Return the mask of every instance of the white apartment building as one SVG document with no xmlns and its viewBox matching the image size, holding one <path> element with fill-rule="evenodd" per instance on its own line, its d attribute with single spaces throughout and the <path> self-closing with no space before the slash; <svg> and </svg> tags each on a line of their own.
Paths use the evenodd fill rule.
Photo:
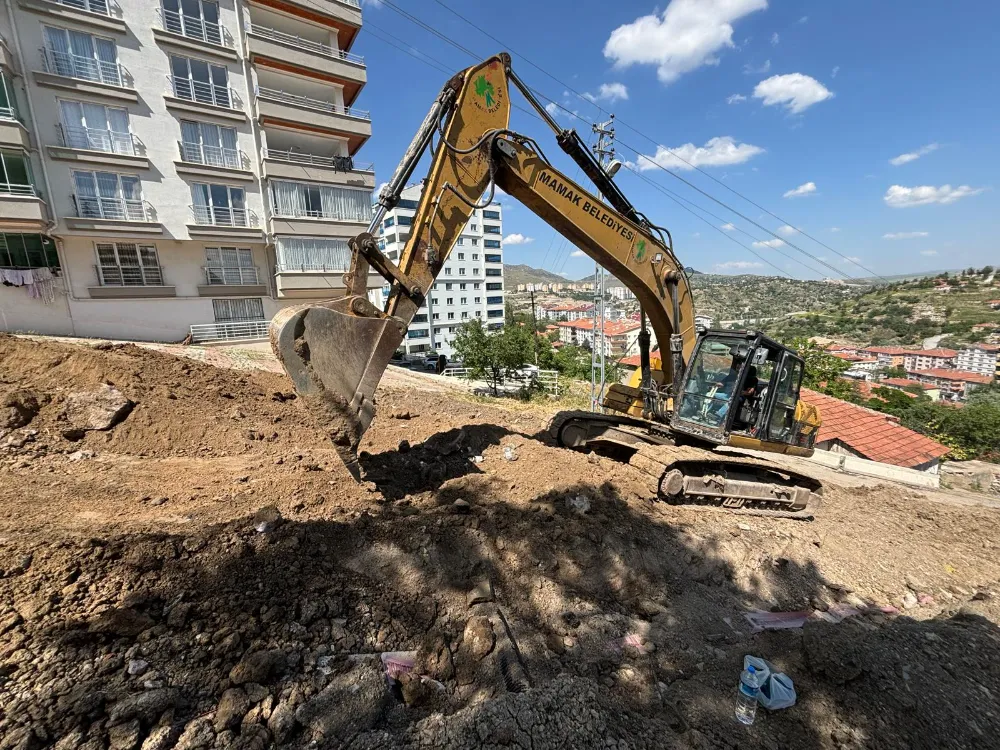
<svg viewBox="0 0 1000 750">
<path fill-rule="evenodd" d="M 633 300 L 637 298 L 631 290 L 624 286 L 612 286 L 607 289 L 608 294 L 613 298 L 620 301 Z"/>
<path fill-rule="evenodd" d="M 956 369 L 993 377 L 1000 368 L 1000 362 L 998 362 L 998 353 L 1000 353 L 1000 346 L 981 345 L 959 351 L 956 358 Z"/>
<path fill-rule="evenodd" d="M 481 209 L 476 209 L 453 248 L 424 304 L 413 318 L 402 347 L 406 354 L 436 352 L 452 359 L 455 353 L 452 345 L 461 324 L 477 318 L 491 331 L 503 328 L 505 305 L 502 247 L 502 207 L 495 203 Z M 404 188 L 398 205 L 386 214 L 379 232 L 384 251 L 390 259 L 397 262 L 409 236 L 422 189 L 421 183 Z"/>
<path fill-rule="evenodd" d="M 595 347 L 595 341 L 603 341 L 604 356 L 616 359 L 639 353 L 638 339 L 641 328 L 640 323 L 631 320 L 619 321 L 605 321 L 603 340 L 601 336 L 599 320 L 595 332 L 595 321 L 592 317 L 573 321 L 564 321 L 557 324 L 559 328 L 559 340 L 565 344 Z M 650 351 L 656 348 L 657 344 L 654 331 L 650 330 L 651 339 Z"/>
<path fill-rule="evenodd" d="M 349 255 L 347 239 L 367 228 L 375 182 L 373 169 L 353 159 L 372 131 L 369 115 L 353 106 L 366 81 L 365 61 L 350 51 L 362 23 L 359 0 L 12 0 L 0 12 L 0 167 L 0 271 L 25 271 L 26 288 L 0 286 L 0 321 L 4 330 L 151 340 L 180 340 L 192 331 L 207 337 L 263 335 L 267 322 L 281 306 L 340 296 Z"/>
<path fill-rule="evenodd" d="M 908 351 L 903 357 L 903 366 L 908 372 L 955 367 L 957 358 L 958 352 L 950 349 L 939 348 L 930 350 L 918 350 Z"/>
</svg>

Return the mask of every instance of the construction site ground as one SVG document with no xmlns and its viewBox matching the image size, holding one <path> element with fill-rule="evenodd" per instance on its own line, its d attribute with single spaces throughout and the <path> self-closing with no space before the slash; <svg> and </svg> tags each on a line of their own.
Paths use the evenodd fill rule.
<svg viewBox="0 0 1000 750">
<path fill-rule="evenodd" d="M 918 490 L 813 468 L 825 486 L 825 505 L 813 523 L 669 506 L 651 497 L 641 474 L 627 465 L 554 447 L 543 431 L 555 407 L 482 400 L 435 376 L 390 369 L 378 393 L 378 414 L 362 445 L 363 483 L 354 482 L 266 352 L 141 347 L 1 336 L 0 341 L 0 688 L 0 750 L 39 748 L 534 748 L 997 748 L 1000 724 L 1000 510 L 986 495 Z M 767 658 L 795 681 L 797 705 L 774 713 L 761 709 L 752 728 L 733 720 L 736 689 L 745 653 Z M 104 383 L 135 403 L 126 417 L 108 430 L 74 431 L 68 405 Z M 809 614 L 804 627 L 753 632 L 746 614 L 760 611 Z"/>
</svg>

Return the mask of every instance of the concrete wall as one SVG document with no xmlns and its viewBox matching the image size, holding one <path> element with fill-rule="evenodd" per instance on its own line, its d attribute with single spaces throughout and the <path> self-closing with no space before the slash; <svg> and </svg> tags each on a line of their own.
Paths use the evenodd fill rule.
<svg viewBox="0 0 1000 750">
<path fill-rule="evenodd" d="M 836 453 L 817 449 L 809 460 L 829 467 L 850 473 L 881 478 L 919 487 L 936 488 L 940 486 L 939 465 L 936 461 L 926 470 L 910 469 L 872 461 L 845 454 Z"/>
<path fill-rule="evenodd" d="M 74 335 L 68 302 L 63 280 L 59 279 L 55 282 L 56 293 L 55 302 L 45 305 L 41 300 L 29 298 L 26 288 L 0 286 L 0 327 L 5 331 L 13 333 L 33 333 L 51 335 Z"/>
</svg>

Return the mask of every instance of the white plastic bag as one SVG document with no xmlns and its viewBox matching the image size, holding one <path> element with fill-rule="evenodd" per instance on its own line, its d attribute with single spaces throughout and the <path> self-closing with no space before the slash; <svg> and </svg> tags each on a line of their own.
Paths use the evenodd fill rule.
<svg viewBox="0 0 1000 750">
<path fill-rule="evenodd" d="M 758 703 L 769 710 L 777 710 L 793 706 L 797 700 L 793 682 L 786 674 L 777 671 L 774 665 L 763 659 L 750 655 L 746 655 L 744 661 L 744 670 L 749 666 L 753 666 L 759 682 Z"/>
</svg>

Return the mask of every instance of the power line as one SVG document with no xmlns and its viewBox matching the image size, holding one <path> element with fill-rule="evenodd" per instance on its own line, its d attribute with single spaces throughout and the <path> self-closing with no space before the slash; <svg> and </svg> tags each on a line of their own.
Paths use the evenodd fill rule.
<svg viewBox="0 0 1000 750">
<path fill-rule="evenodd" d="M 665 152 L 707 177 L 783 224 L 791 227 L 804 236 L 878 278 L 886 279 L 857 261 L 847 256 L 765 208 L 704 170 L 685 159 L 628 123 L 619 119 L 618 121 L 637 134 L 659 148 L 663 148 Z M 573 94 L 579 99 L 594 105 L 603 114 L 609 113 L 595 101 L 583 95 L 522 54 L 517 52 L 502 41 L 440 0 L 435 0 L 436 3 L 495 42 L 523 59 L 532 66 Z M 828 264 L 792 243 L 788 242 L 791 247 L 809 256 L 834 272 L 849 279 L 854 278 L 839 269 Z M 661 165 L 652 162 L 657 166 L 676 177 L 729 210 L 743 218 L 741 214 L 725 204 L 701 190 Z M 554 100 L 548 99 L 570 114 L 592 125 L 588 120 L 567 109 Z M 753 221 L 749 221 L 783 242 L 787 241 Z M 644 156 L 640 151 L 622 142 L 624 146 L 639 156 Z M 445 40 L 468 53 L 467 49 L 446 39 Z"/>
</svg>

